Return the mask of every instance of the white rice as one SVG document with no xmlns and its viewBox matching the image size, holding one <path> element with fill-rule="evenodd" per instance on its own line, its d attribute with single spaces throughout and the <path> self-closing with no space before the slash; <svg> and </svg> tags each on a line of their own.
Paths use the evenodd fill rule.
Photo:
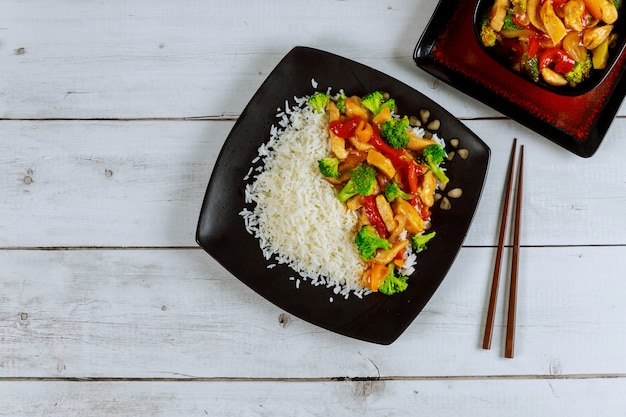
<svg viewBox="0 0 626 417">
<path fill-rule="evenodd" d="M 284 109 L 277 109 L 278 122 L 271 127 L 269 141 L 258 147 L 258 154 L 252 161 L 252 166 L 244 178 L 246 182 L 244 199 L 246 204 L 254 204 L 254 208 L 244 208 L 239 214 L 243 217 L 246 230 L 257 239 L 264 256 L 270 262 L 266 268 L 273 268 L 278 264 L 286 264 L 298 273 L 302 279 L 316 286 L 322 285 L 333 289 L 333 293 L 348 298 L 351 293 L 360 298 L 372 292 L 358 284 L 364 267 L 353 241 L 357 226 L 357 214 L 348 210 L 337 198 L 333 186 L 320 175 L 317 160 L 329 156 L 330 150 L 327 115 L 316 112 L 306 104 L 309 97 L 294 98 L 296 104 L 290 108 L 286 100 Z M 407 276 L 413 275 L 418 255 L 408 247 L 401 273 Z M 296 287 L 300 287 L 301 280 L 290 276 Z M 445 142 L 434 134 L 433 138 L 445 148 Z M 415 128 L 415 133 L 421 136 L 425 131 L 421 128 Z M 316 88 L 318 83 L 312 79 L 312 85 Z"/>
<path fill-rule="evenodd" d="M 363 265 L 354 244 L 357 221 L 357 214 L 350 211 L 337 199 L 333 186 L 319 174 L 318 160 L 329 155 L 328 116 L 316 112 L 306 105 L 308 97 L 295 98 L 296 104 L 290 108 L 287 102 L 284 110 L 278 109 L 278 126 L 272 126 L 269 141 L 260 146 L 255 160 L 262 164 L 245 176 L 253 182 L 245 184 L 245 203 L 254 204 L 254 208 L 246 208 L 241 212 L 247 231 L 257 238 L 265 258 L 272 261 L 269 265 L 286 264 L 312 285 L 322 285 L 333 288 L 335 294 L 347 297 L 352 293 L 360 297 L 370 292 L 358 284 L 363 271 Z M 299 287 L 300 279 L 294 283 Z"/>
</svg>

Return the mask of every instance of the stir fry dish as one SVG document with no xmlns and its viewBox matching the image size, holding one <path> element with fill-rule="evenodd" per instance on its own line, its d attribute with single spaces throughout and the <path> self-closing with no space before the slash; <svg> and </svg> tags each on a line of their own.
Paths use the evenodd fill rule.
<svg viewBox="0 0 626 417">
<path fill-rule="evenodd" d="M 356 213 L 358 220 L 354 238 L 354 243 L 364 265 L 360 284 L 374 292 L 390 295 L 404 291 L 408 285 L 408 277 L 403 272 L 412 255 L 425 249 L 428 242 L 435 236 L 435 232 L 429 230 L 434 195 L 440 184 L 446 184 L 449 180 L 442 166 L 447 155 L 443 147 L 443 141 L 436 136 L 427 138 L 423 129 L 411 126 L 408 117 L 397 114 L 395 100 L 383 92 L 375 91 L 362 97 L 354 96 L 347 97 L 342 93 L 332 97 L 323 93 L 316 93 L 307 100 L 317 112 L 325 112 L 328 116 L 329 156 L 318 161 L 320 173 L 335 186 L 337 198 L 347 209 Z"/>
<path fill-rule="evenodd" d="M 615 46 L 617 35 L 614 30 L 622 0 L 495 0 L 493 4 L 480 23 L 480 37 L 484 46 L 495 50 L 498 54 L 506 59 L 510 67 L 535 82 L 541 81 L 553 86 L 561 87 L 566 86 L 575 87 L 589 79 L 594 71 L 606 69 L 611 48 Z"/>
</svg>

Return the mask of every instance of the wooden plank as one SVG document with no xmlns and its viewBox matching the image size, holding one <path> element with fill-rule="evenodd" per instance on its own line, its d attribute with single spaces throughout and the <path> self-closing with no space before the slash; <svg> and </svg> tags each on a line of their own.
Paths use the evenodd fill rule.
<svg viewBox="0 0 626 417">
<path fill-rule="evenodd" d="M 195 245 L 194 237 L 197 220 L 209 177 L 223 141 L 232 126 L 232 122 L 193 122 L 183 123 L 161 122 L 64 122 L 46 123 L 34 122 L 4 122 L 6 139 L 0 144 L 2 201 L 0 207 L 4 220 L 0 226 L 2 246 L 128 246 Z"/>
<path fill-rule="evenodd" d="M 497 229 L 505 183 L 506 167 L 513 137 L 517 137 L 520 145 L 525 145 L 525 161 L 523 219 L 521 245 L 553 245 L 572 244 L 577 245 L 622 244 L 626 235 L 626 226 L 623 221 L 623 207 L 626 203 L 626 189 L 619 179 L 624 177 L 622 158 L 626 144 L 622 138 L 626 135 L 626 119 L 616 119 L 596 154 L 592 158 L 584 159 L 567 152 L 551 142 L 532 133 L 527 129 L 512 121 L 496 121 L 480 120 L 463 122 L 488 144 L 492 151 L 489 172 L 475 221 L 465 243 L 471 245 L 482 245 L 487 242 L 495 246 L 497 242 Z"/>
<path fill-rule="evenodd" d="M 536 380 L 445 380 L 333 382 L 283 382 L 279 381 L 257 382 L 114 382 L 0 382 L 0 388 L 4 394 L 0 400 L 0 414 L 8 416 L 55 416 L 70 417 L 88 414 L 93 417 L 117 415 L 150 416 L 269 416 L 281 415 L 300 416 L 326 416 L 383 415 L 387 416 L 430 415 L 445 417 L 464 415 L 491 417 L 509 416 L 514 417 L 566 415 L 577 416 L 599 415 L 609 417 L 622 417 L 626 402 L 623 392 L 626 388 L 626 378 L 612 379 Z"/>
<path fill-rule="evenodd" d="M 0 191 L 4 198 L 0 200 L 0 211 L 4 219 L 0 224 L 0 247 L 99 246 L 195 246 L 194 233 L 201 204 L 214 163 L 233 122 L 207 121 L 77 121 L 2 121 L 0 125 L 3 136 L 0 146 Z M 618 119 L 597 154 L 592 159 L 583 159 L 569 153 L 513 122 L 505 120 L 488 120 L 465 121 L 491 147 L 492 157 L 482 199 L 466 242 L 469 246 L 496 246 L 498 220 L 511 141 L 516 136 L 527 149 L 527 172 L 522 245 L 613 245 L 626 243 L 626 224 L 623 220 L 623 208 L 626 203 L 626 190 L 618 179 L 624 176 L 623 156 L 626 152 L 626 143 L 619 138 L 626 135 L 626 119 Z"/>
<path fill-rule="evenodd" d="M 481 349 L 494 248 L 464 248 L 435 296 L 404 334 L 390 346 L 381 346 L 340 336 L 307 323 L 273 306 L 240 283 L 200 250 L 71 250 L 67 251 L 3 250 L 0 254 L 0 377 L 121 378 L 347 378 L 514 375 L 559 377 L 577 375 L 626 375 L 623 347 L 626 342 L 626 305 L 621 301 L 626 287 L 622 271 L 626 270 L 624 247 L 568 247 L 560 248 L 521 248 L 515 359 L 503 358 L 506 283 L 502 283 L 491 351 Z"/>
<path fill-rule="evenodd" d="M 285 54 L 296 45 L 312 46 L 342 55 L 380 70 L 426 92 L 438 101 L 446 101 L 454 113 L 465 118 L 499 114 L 437 81 L 416 67 L 412 60 L 412 52 L 437 3 L 427 0 L 396 0 L 383 3 L 373 0 L 363 0 L 357 8 L 350 2 L 321 0 L 307 6 L 287 0 L 270 2 L 223 2 L 219 4 L 194 0 L 182 0 L 174 2 L 135 1 L 131 4 L 117 2 L 77 3 L 70 0 L 56 0 L 47 2 L 8 0 L 2 3 L 2 47 L 4 59 L 0 60 L 0 71 L 7 82 L 0 83 L 0 118 L 120 118 L 193 117 L 237 115 L 270 72 Z M 385 28 L 385 35 L 363 28 Z M 358 34 L 354 36 L 336 36 L 341 31 Z"/>
</svg>

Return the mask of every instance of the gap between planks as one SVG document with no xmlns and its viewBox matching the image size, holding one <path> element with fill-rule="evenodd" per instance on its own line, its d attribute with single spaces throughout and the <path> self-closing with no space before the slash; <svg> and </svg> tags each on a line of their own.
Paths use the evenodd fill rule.
<svg viewBox="0 0 626 417">
<path fill-rule="evenodd" d="M 92 382 L 96 383 L 109 382 L 117 383 L 128 382 L 151 382 L 158 383 L 169 382 L 173 383 L 184 382 L 202 382 L 206 383 L 217 382 L 275 382 L 298 383 L 351 382 L 404 381 L 463 381 L 516 380 L 579 380 L 602 379 L 626 379 L 626 373 L 618 374 L 572 374 L 550 375 L 480 375 L 458 376 L 387 376 L 365 377 L 316 377 L 312 378 L 302 377 L 275 378 L 269 377 L 157 377 L 153 378 L 141 377 L 0 377 L 0 383 L 5 382 Z"/>
<path fill-rule="evenodd" d="M 141 122 L 152 121 L 157 122 L 188 121 L 194 121 L 233 122 L 238 120 L 239 115 L 219 115 L 215 116 L 201 116 L 179 117 L 151 117 L 129 118 L 114 117 L 108 118 L 73 118 L 69 117 L 47 118 L 0 118 L 0 122 L 7 121 L 18 121 L 41 122 L 73 121 L 76 122 L 109 122 L 113 121 L 126 122 Z"/>
<path fill-rule="evenodd" d="M 81 251 L 104 250 L 118 251 L 127 250 L 160 250 L 164 251 L 173 250 L 201 250 L 201 246 L 190 245 L 188 246 L 14 246 L 0 247 L 0 251 Z M 626 244 L 567 244 L 563 245 L 520 245 L 520 248 L 566 248 L 589 247 L 597 247 L 601 248 L 606 247 L 626 247 Z M 486 249 L 495 248 L 495 245 L 466 245 L 461 248 L 468 249 Z M 512 248 L 511 244 L 503 246 L 506 248 Z"/>
</svg>

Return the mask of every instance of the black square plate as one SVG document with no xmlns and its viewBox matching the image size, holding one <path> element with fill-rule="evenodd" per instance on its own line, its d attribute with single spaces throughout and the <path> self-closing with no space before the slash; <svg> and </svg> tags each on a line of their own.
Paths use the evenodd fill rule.
<svg viewBox="0 0 626 417">
<path fill-rule="evenodd" d="M 448 272 L 463 242 L 477 207 L 487 172 L 490 150 L 476 135 L 440 106 L 409 86 L 374 69 L 330 53 L 305 47 L 296 47 L 287 54 L 260 87 L 242 113 L 226 140 L 216 162 L 201 209 L 196 238 L 199 245 L 236 277 L 259 294 L 282 309 L 318 326 L 347 336 L 380 344 L 389 344 L 398 338 L 424 307 Z M 341 88 L 348 94 L 362 95 L 375 90 L 387 91 L 394 97 L 400 114 L 419 114 L 421 109 L 430 109 L 430 120 L 439 119 L 441 127 L 436 133 L 450 143 L 447 149 L 456 151 L 454 157 L 445 164 L 450 181 L 442 196 L 456 187 L 462 190 L 461 198 L 441 198 L 451 204 L 451 209 L 444 210 L 439 203 L 432 210 L 432 222 L 437 235 L 429 244 L 428 250 L 418 254 L 418 264 L 406 292 L 390 297 L 376 293 L 359 298 L 354 295 L 345 298 L 334 293 L 332 289 L 303 282 L 298 289 L 291 278 L 297 273 L 282 264 L 268 270 L 269 261 L 263 257 L 258 241 L 246 231 L 240 211 L 253 207 L 244 201 L 245 180 L 260 145 L 268 141 L 271 126 L 277 123 L 277 108 L 285 108 L 286 99 L 294 106 L 293 98 L 310 95 L 317 91 L 326 91 L 329 87 L 337 93 Z M 317 90 L 312 85 L 313 78 L 318 83 Z"/>
</svg>

